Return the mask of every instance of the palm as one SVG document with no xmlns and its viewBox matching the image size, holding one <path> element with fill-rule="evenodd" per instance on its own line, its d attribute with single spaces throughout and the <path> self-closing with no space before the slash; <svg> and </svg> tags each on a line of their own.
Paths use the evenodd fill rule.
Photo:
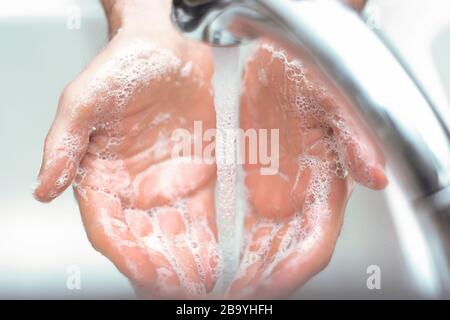
<svg viewBox="0 0 450 320">
<path fill-rule="evenodd" d="M 356 180 L 368 186 L 381 187 L 384 183 L 382 174 L 374 169 L 372 161 L 368 161 L 372 155 L 360 147 L 363 142 L 354 140 L 349 134 L 353 129 L 345 117 L 344 106 L 334 107 L 335 100 L 327 94 L 311 72 L 297 61 L 289 59 L 288 55 L 264 43 L 256 52 L 247 66 L 245 81 L 246 90 L 241 101 L 241 127 L 245 130 L 250 128 L 263 129 L 280 129 L 280 168 L 277 175 L 261 175 L 260 165 L 245 165 L 245 182 L 249 196 L 249 208 L 246 218 L 244 244 L 239 272 L 229 292 L 231 296 L 258 297 L 282 296 L 290 293 L 323 267 L 331 254 L 340 228 L 345 204 L 351 192 L 351 180 L 347 175 L 349 171 Z"/>
</svg>

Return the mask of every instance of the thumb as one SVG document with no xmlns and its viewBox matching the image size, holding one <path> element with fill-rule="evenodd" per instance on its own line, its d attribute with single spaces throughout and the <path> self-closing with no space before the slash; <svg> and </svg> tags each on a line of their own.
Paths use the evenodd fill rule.
<svg viewBox="0 0 450 320">
<path fill-rule="evenodd" d="M 385 161 L 382 150 L 378 146 L 373 139 L 366 134 L 363 128 L 347 118 L 346 120 L 335 122 L 332 126 L 339 142 L 344 149 L 344 158 L 350 174 L 355 181 L 369 188 L 376 190 L 384 189 L 388 183 L 388 180 L 384 169 Z"/>
<path fill-rule="evenodd" d="M 34 193 L 36 199 L 43 202 L 48 202 L 54 199 L 66 189 L 71 183 L 76 173 L 78 166 L 86 151 L 89 140 L 89 119 L 88 108 L 72 97 L 77 97 L 70 93 L 70 89 L 66 89 L 61 96 L 57 113 L 53 123 L 45 141 L 43 159 L 36 186 Z"/>
</svg>

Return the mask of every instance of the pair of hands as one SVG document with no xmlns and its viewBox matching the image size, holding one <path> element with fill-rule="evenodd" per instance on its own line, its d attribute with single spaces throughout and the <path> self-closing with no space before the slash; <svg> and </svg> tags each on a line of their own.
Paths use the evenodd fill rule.
<svg viewBox="0 0 450 320">
<path fill-rule="evenodd" d="M 72 183 L 88 237 L 94 247 L 112 261 L 119 270 L 129 278 L 139 295 L 145 298 L 200 298 L 212 290 L 219 275 L 219 252 L 214 208 L 215 166 L 207 164 L 187 164 L 170 157 L 174 142 L 169 138 L 174 129 L 183 128 L 193 132 L 194 121 L 202 121 L 204 130 L 216 126 L 211 83 L 213 71 L 210 47 L 183 39 L 173 28 L 169 20 L 170 1 L 103 1 L 110 23 L 111 42 L 63 92 L 56 117 L 45 142 L 44 157 L 35 194 L 38 200 L 48 202 L 55 198 Z M 266 298 L 288 295 L 327 265 L 332 253 L 342 222 L 344 209 L 354 180 L 373 189 L 382 189 L 387 183 L 380 154 L 354 122 L 343 100 L 329 94 L 313 71 L 264 39 L 247 64 L 240 110 L 241 129 L 280 129 L 280 167 L 278 175 L 266 176 L 260 174 L 260 165 L 244 165 L 249 204 L 245 222 L 245 240 L 239 272 L 226 293 L 229 298 Z"/>
</svg>

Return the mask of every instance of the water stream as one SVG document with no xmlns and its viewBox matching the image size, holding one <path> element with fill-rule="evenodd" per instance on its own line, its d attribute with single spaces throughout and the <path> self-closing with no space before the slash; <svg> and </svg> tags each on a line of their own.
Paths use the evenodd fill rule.
<svg viewBox="0 0 450 320">
<path fill-rule="evenodd" d="M 237 48 L 213 48 L 213 55 L 215 73 L 213 81 L 215 96 L 216 124 L 217 131 L 216 142 L 217 181 L 216 190 L 216 217 L 222 260 L 222 274 L 216 286 L 221 292 L 226 289 L 236 273 L 239 263 L 241 240 L 241 228 L 242 220 L 238 213 L 237 206 L 237 188 L 236 184 L 238 175 L 236 130 L 238 125 L 240 82 L 240 69 L 239 60 L 241 51 Z"/>
</svg>

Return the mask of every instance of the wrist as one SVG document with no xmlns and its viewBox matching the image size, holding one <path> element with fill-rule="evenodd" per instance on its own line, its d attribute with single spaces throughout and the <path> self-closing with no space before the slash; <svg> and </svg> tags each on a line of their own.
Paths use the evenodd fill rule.
<svg viewBox="0 0 450 320">
<path fill-rule="evenodd" d="M 102 2 L 109 25 L 109 32 L 111 37 L 116 34 L 119 29 L 132 29 L 138 31 L 145 32 L 149 30 L 153 30 L 163 28 L 167 28 L 171 24 L 170 20 L 171 0 L 101 0 Z"/>
</svg>

